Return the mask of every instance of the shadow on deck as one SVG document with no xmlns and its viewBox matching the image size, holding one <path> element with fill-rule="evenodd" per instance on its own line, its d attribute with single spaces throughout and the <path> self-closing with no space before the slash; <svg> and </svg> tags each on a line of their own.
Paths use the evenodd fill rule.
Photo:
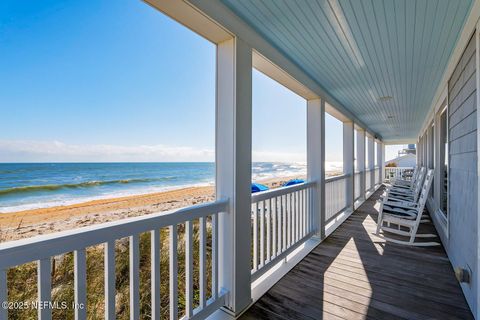
<svg viewBox="0 0 480 320">
<path fill-rule="evenodd" d="M 309 254 L 252 306 L 240 319 L 473 319 L 443 247 L 429 247 L 425 248 L 409 247 L 388 243 L 372 235 L 375 230 L 379 204 L 376 202 L 383 191 L 382 187 L 360 207 L 332 234 Z M 422 224 L 423 231 L 434 232 L 433 225 Z"/>
</svg>

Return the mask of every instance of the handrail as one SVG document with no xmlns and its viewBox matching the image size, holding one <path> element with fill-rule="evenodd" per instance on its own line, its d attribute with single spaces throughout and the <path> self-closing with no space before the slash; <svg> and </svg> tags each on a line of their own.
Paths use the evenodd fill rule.
<svg viewBox="0 0 480 320">
<path fill-rule="evenodd" d="M 339 180 L 350 177 L 352 175 L 350 174 L 341 174 L 343 175 L 333 176 L 325 178 L 325 183 L 333 182 L 334 181 Z"/>
<path fill-rule="evenodd" d="M 53 256 L 118 239 L 132 235 L 189 221 L 215 213 L 222 212 L 226 212 L 228 201 L 224 199 L 213 202 L 165 212 L 159 212 L 143 216 L 128 218 L 116 221 L 103 223 L 71 230 L 33 237 L 26 239 L 17 240 L 0 244 L 0 270 L 3 269 L 48 257 Z"/>
<path fill-rule="evenodd" d="M 305 189 L 309 187 L 317 185 L 315 181 L 309 181 L 303 183 L 285 187 L 282 187 L 262 192 L 260 192 L 253 194 L 251 198 L 251 202 L 253 203 L 271 198 L 280 196 L 293 192 Z"/>
</svg>

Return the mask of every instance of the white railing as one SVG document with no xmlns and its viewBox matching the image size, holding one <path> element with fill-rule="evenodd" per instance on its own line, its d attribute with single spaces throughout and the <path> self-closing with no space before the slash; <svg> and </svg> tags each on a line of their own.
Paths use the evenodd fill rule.
<svg viewBox="0 0 480 320">
<path fill-rule="evenodd" d="M 354 195 L 355 201 L 356 201 L 361 198 L 361 172 L 356 172 L 354 176 Z"/>
<path fill-rule="evenodd" d="M 142 315 L 142 317 L 160 318 L 161 291 L 160 268 L 162 246 L 161 239 L 161 231 L 168 229 L 168 250 L 169 278 L 163 280 L 168 281 L 169 292 L 168 297 L 168 312 L 171 319 L 178 319 L 180 304 L 184 310 L 185 319 L 204 318 L 223 306 L 226 292 L 219 289 L 218 220 L 219 213 L 227 210 L 227 200 L 209 203 L 169 212 L 163 212 L 137 217 L 26 239 L 0 244 L 0 301 L 8 301 L 7 284 L 7 270 L 31 262 L 36 263 L 38 300 L 40 304 L 52 301 L 52 259 L 56 256 L 73 252 L 74 301 L 76 306 L 75 311 L 75 319 L 86 319 L 86 312 L 87 298 L 87 271 L 86 254 L 88 248 L 103 246 L 104 268 L 105 319 L 116 319 L 116 292 L 115 241 L 128 237 L 129 283 L 129 301 L 130 319 L 140 319 L 140 258 L 143 253 L 150 257 L 151 315 Z M 185 282 L 184 301 L 179 301 L 179 268 L 185 270 Z M 151 252 L 140 252 L 141 234 L 149 233 Z M 52 318 L 52 308 L 38 308 L 38 318 L 43 320 Z M 198 272 L 194 272 L 193 249 L 197 247 L 199 259 L 197 266 Z M 7 319 L 8 310 L 4 306 L 0 308 L 0 319 Z M 194 278 L 199 278 L 198 291 L 194 291 Z M 181 248 L 185 254 L 185 259 L 178 259 L 178 253 Z M 207 291 L 207 277 L 211 290 Z M 211 258 L 207 260 L 207 249 Z"/>
<path fill-rule="evenodd" d="M 330 177 L 325 179 L 325 218 L 327 223 L 332 219 L 339 213 L 345 210 L 347 205 L 346 196 L 346 191 L 349 175 L 342 175 L 338 176 Z"/>
<path fill-rule="evenodd" d="M 414 168 L 412 167 L 385 167 L 385 180 L 389 181 L 393 179 L 409 179 L 412 177 Z"/>
<path fill-rule="evenodd" d="M 256 280 L 282 259 L 283 259 L 307 240 L 314 234 L 316 223 L 313 213 L 313 205 L 312 200 L 316 185 L 315 181 L 253 194 L 252 197 L 252 282 Z"/>
<path fill-rule="evenodd" d="M 381 183 L 380 178 L 380 168 L 378 167 L 377 166 L 374 170 L 374 177 L 375 185 L 377 185 Z"/>
<path fill-rule="evenodd" d="M 366 169 L 365 174 L 365 191 L 368 192 L 372 188 L 371 183 L 371 179 L 372 169 Z"/>
</svg>

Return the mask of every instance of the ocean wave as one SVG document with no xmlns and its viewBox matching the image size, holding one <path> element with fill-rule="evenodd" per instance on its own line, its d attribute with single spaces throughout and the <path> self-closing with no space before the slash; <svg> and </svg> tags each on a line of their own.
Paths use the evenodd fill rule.
<svg viewBox="0 0 480 320">
<path fill-rule="evenodd" d="M 60 206 L 66 206 L 90 201 L 112 199 L 131 196 L 139 196 L 181 189 L 186 188 L 197 187 L 214 186 L 214 182 L 209 180 L 204 181 L 192 184 L 185 184 L 173 186 L 152 186 L 139 189 L 129 189 L 101 194 L 94 196 L 84 196 L 72 198 L 65 197 L 55 198 L 50 198 L 44 201 L 39 201 L 28 203 L 20 203 L 3 206 L 0 205 L 0 214 L 4 213 L 13 212 L 43 208 L 48 208 Z"/>
<path fill-rule="evenodd" d="M 42 191 L 54 191 L 64 189 L 78 189 L 91 187 L 95 187 L 105 185 L 125 184 L 134 183 L 143 183 L 157 181 L 162 179 L 122 179 L 118 180 L 96 181 L 88 181 L 79 183 L 59 184 L 39 185 L 35 185 L 16 187 L 8 188 L 0 191 L 0 195 L 8 195 L 15 194 L 28 193 Z"/>
</svg>

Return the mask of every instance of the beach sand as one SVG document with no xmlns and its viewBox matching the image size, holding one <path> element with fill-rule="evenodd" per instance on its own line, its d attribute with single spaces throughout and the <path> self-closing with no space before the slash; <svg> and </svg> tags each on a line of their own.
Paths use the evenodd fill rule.
<svg viewBox="0 0 480 320">
<path fill-rule="evenodd" d="M 116 198 L 96 200 L 77 204 L 7 213 L 0 213 L 0 242 L 10 241 L 45 234 L 61 231 L 137 216 L 185 207 L 214 200 L 214 186 L 201 186 L 199 187 L 191 187 L 149 194 L 122 197 Z M 279 187 L 285 182 L 293 178 L 305 178 L 303 177 L 284 177 L 258 181 L 272 188 Z"/>
</svg>

